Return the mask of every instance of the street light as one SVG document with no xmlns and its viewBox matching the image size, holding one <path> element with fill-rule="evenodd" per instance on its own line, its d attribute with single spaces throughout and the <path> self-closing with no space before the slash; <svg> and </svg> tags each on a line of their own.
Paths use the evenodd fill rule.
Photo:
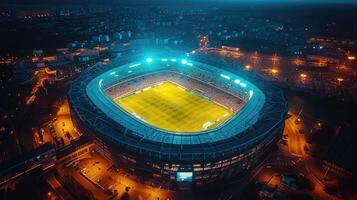
<svg viewBox="0 0 357 200">
<path fill-rule="evenodd" d="M 307 74 L 303 73 L 301 73 L 300 76 L 301 79 L 304 80 L 307 78 Z"/>
<path fill-rule="evenodd" d="M 294 58 L 294 63 L 298 68 L 301 64 L 302 66 L 303 61 L 298 57 L 297 56 L 295 60 Z"/>
<path fill-rule="evenodd" d="M 357 58 L 354 56 L 348 56 L 348 58 L 347 56 L 348 60 L 355 60 Z"/>
<path fill-rule="evenodd" d="M 278 73 L 279 72 L 278 69 L 274 68 L 272 68 L 271 71 L 272 74 L 274 75 Z"/>
</svg>

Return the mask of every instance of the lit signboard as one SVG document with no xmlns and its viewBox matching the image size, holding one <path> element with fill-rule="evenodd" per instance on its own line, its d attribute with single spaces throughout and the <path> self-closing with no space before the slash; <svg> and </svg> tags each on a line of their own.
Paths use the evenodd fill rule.
<svg viewBox="0 0 357 200">
<path fill-rule="evenodd" d="M 179 182 L 192 182 L 193 178 L 193 172 L 177 172 L 176 175 L 176 181 Z"/>
</svg>

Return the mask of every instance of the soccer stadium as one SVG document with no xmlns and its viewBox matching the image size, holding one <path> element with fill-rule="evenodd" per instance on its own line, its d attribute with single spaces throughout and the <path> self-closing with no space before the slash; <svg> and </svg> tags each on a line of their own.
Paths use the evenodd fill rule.
<svg viewBox="0 0 357 200">
<path fill-rule="evenodd" d="M 238 176 L 255 165 L 265 156 L 267 151 L 281 138 L 287 111 L 287 103 L 281 90 L 265 81 L 255 73 L 243 71 L 238 67 L 215 58 L 168 51 L 168 52 L 145 55 L 137 55 L 117 58 L 108 64 L 96 65 L 85 71 L 72 83 L 68 95 L 72 112 L 72 117 L 78 131 L 93 138 L 97 151 L 118 166 L 124 166 L 137 174 L 175 183 L 182 184 L 190 183 L 197 185 L 223 180 Z"/>
</svg>

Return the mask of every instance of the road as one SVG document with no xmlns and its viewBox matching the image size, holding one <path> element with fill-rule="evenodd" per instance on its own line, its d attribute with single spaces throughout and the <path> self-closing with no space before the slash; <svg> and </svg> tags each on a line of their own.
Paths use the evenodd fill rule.
<svg viewBox="0 0 357 200">
<path fill-rule="evenodd" d="M 299 129 L 301 129 L 303 125 L 297 124 L 294 121 L 298 119 L 296 114 L 290 113 L 291 117 L 285 121 L 285 126 L 284 133 L 288 135 L 288 148 L 291 155 L 296 156 L 302 159 L 299 165 L 303 167 L 298 170 L 308 178 L 308 179 L 312 181 L 314 185 L 314 192 L 311 194 L 317 199 L 339 199 L 324 192 L 324 185 L 320 179 L 315 175 L 321 173 L 318 168 L 314 167 L 313 162 L 315 161 L 310 156 L 305 153 L 304 148 L 306 144 L 306 140 L 303 134 L 299 133 Z"/>
<path fill-rule="evenodd" d="M 284 133 L 288 135 L 288 142 L 289 150 L 291 154 L 299 157 L 303 157 L 305 155 L 304 151 L 304 147 L 306 143 L 305 139 L 301 133 L 299 133 L 299 125 L 295 124 L 295 119 L 296 121 L 297 117 L 296 115 L 292 115 L 290 118 L 285 121 L 285 126 Z"/>
</svg>

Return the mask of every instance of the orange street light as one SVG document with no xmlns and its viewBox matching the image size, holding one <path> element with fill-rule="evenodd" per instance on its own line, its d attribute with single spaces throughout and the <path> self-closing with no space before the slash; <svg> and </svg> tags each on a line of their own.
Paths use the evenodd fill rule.
<svg viewBox="0 0 357 200">
<path fill-rule="evenodd" d="M 303 64 L 303 62 L 298 56 L 295 60 L 294 58 L 294 64 L 298 67 Z"/>
<path fill-rule="evenodd" d="M 272 68 L 271 71 L 272 74 L 277 74 L 279 72 L 278 69 L 274 68 Z"/>
<path fill-rule="evenodd" d="M 348 60 L 355 60 L 357 58 L 354 56 L 348 56 L 348 58 L 347 56 Z"/>
<path fill-rule="evenodd" d="M 244 70 L 250 70 L 251 69 L 251 65 L 247 64 L 247 66 L 246 64 L 244 68 L 246 69 Z"/>
<path fill-rule="evenodd" d="M 301 79 L 306 79 L 307 78 L 307 74 L 301 73 L 300 76 Z"/>
</svg>

